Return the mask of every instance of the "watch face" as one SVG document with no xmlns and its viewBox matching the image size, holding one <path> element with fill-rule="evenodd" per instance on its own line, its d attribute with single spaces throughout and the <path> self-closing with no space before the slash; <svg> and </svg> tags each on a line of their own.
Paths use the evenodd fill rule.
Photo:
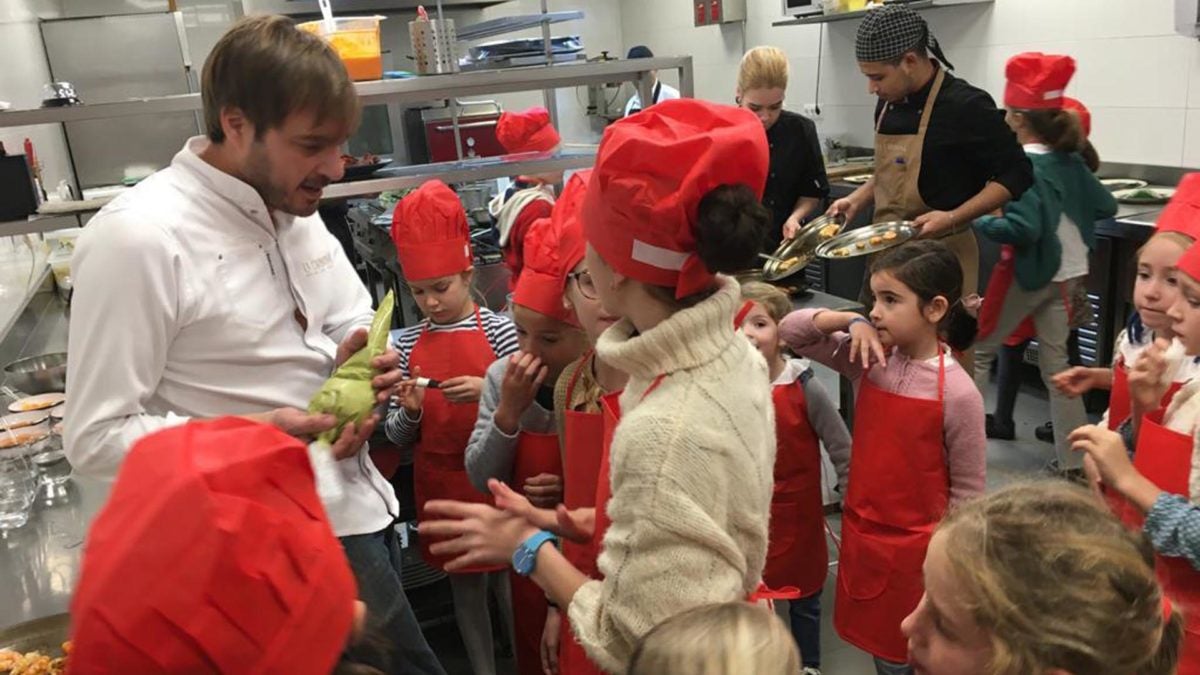
<svg viewBox="0 0 1200 675">
<path fill-rule="evenodd" d="M 513 553 L 513 563 L 514 571 L 521 575 L 528 575 L 532 570 L 535 559 L 536 552 L 531 552 L 525 546 L 521 546 Z"/>
</svg>

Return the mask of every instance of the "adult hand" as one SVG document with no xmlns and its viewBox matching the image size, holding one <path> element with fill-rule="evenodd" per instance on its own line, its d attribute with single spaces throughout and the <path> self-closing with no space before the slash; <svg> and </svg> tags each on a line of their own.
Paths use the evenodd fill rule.
<svg viewBox="0 0 1200 675">
<path fill-rule="evenodd" d="M 421 375 L 421 369 L 418 365 L 413 370 L 411 379 L 402 380 L 395 392 L 395 396 L 399 405 L 405 409 L 412 417 L 422 412 L 425 388 L 417 386 L 417 380 Z"/>
<path fill-rule="evenodd" d="M 548 375 L 548 368 L 542 364 L 540 359 L 530 354 L 518 351 L 510 357 L 502 383 L 494 421 L 500 430 L 511 435 L 517 431 L 520 417 L 534 402 L 537 391 Z"/>
<path fill-rule="evenodd" d="M 799 217 L 794 214 L 793 213 L 785 222 L 782 228 L 782 235 L 785 240 L 789 240 L 793 239 L 803 226 Z"/>
<path fill-rule="evenodd" d="M 321 433 L 336 426 L 337 419 L 332 414 L 316 414 L 290 407 L 285 407 L 258 414 L 244 415 L 245 418 L 274 426 L 294 437 L 307 441 Z"/>
<path fill-rule="evenodd" d="M 335 363 L 336 366 L 340 366 L 351 356 L 366 346 L 368 337 L 368 329 L 364 327 L 360 327 L 351 331 L 341 342 L 337 349 Z"/>
<path fill-rule="evenodd" d="M 914 221 L 920 231 L 919 237 L 928 238 L 943 235 L 952 230 L 956 225 L 960 224 L 958 219 L 953 212 L 941 211 L 932 211 L 919 215 Z"/>
<path fill-rule="evenodd" d="M 831 216 L 839 214 L 844 215 L 847 224 L 853 221 L 854 217 L 860 209 L 860 204 L 855 200 L 850 197 L 844 197 L 833 202 L 827 210 L 826 214 Z"/>
<path fill-rule="evenodd" d="M 448 401 L 455 403 L 476 403 L 480 401 L 483 384 L 483 378 L 474 376 L 462 376 L 448 379 L 441 383 L 440 389 Z"/>
<path fill-rule="evenodd" d="M 558 662 L 558 653 L 560 644 L 561 612 L 555 607 L 548 607 L 547 614 L 540 645 L 542 666 L 544 675 L 558 675 L 559 671 Z"/>
<path fill-rule="evenodd" d="M 532 505 L 539 508 L 552 509 L 562 501 L 563 491 L 563 481 L 561 476 L 553 474 L 543 473 L 526 480 L 522 488 Z"/>
<path fill-rule="evenodd" d="M 338 438 L 332 446 L 331 451 L 336 460 L 340 460 L 355 456 L 365 445 L 373 433 L 379 421 L 379 415 L 373 414 L 360 424 L 350 423 L 346 424 Z"/>
<path fill-rule="evenodd" d="M 1170 385 L 1169 378 L 1166 377 L 1167 363 L 1166 353 L 1170 345 L 1170 341 L 1159 337 L 1152 344 L 1145 348 L 1130 370 L 1129 375 L 1130 396 L 1134 406 L 1143 411 L 1151 411 L 1158 408 Z"/>
<path fill-rule="evenodd" d="M 372 359 L 371 365 L 376 374 L 372 381 L 372 386 L 376 393 L 378 403 L 386 405 L 395 388 L 405 379 L 399 367 L 400 361 L 400 355 L 389 345 L 383 354 Z"/>
<path fill-rule="evenodd" d="M 1132 477 L 1139 475 L 1130 460 L 1124 441 L 1118 433 L 1096 425 L 1086 425 L 1075 430 L 1070 434 L 1068 439 L 1073 450 L 1077 452 L 1087 452 L 1102 483 L 1124 493 L 1123 485 Z"/>
<path fill-rule="evenodd" d="M 1095 387 L 1092 369 L 1087 367 L 1079 366 L 1074 366 L 1053 376 L 1051 381 L 1059 391 L 1068 397 L 1075 398 L 1089 391 Z"/>
<path fill-rule="evenodd" d="M 450 573 L 473 566 L 510 564 L 513 554 L 521 543 L 537 532 L 537 528 L 521 517 L 488 505 L 445 500 L 434 500 L 426 503 L 424 516 L 428 519 L 420 525 L 421 535 L 444 540 L 432 544 L 431 550 L 434 554 L 451 557 L 445 568 Z"/>
<path fill-rule="evenodd" d="M 879 337 L 878 332 L 873 325 L 866 321 L 854 321 L 848 326 L 848 331 L 851 337 L 851 344 L 849 358 L 850 362 L 854 363 L 857 357 L 861 362 L 863 369 L 867 369 L 873 360 L 886 368 L 886 352 Z"/>
</svg>

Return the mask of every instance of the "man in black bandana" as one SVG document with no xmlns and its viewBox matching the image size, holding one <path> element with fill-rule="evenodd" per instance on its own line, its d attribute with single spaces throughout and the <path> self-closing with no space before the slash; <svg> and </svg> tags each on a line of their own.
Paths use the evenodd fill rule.
<svg viewBox="0 0 1200 675">
<path fill-rule="evenodd" d="M 975 292 L 978 285 L 978 249 L 970 223 L 1022 194 L 1032 183 L 1032 166 L 989 94 L 948 73 L 952 68 L 922 17 L 908 7 L 891 5 L 870 12 L 863 20 L 856 37 L 856 55 L 861 72 L 868 78 L 868 91 L 879 98 L 875 113 L 875 177 L 849 196 L 835 202 L 828 211 L 844 213 L 850 220 L 861 209 L 874 203 L 875 221 L 916 220 L 925 237 L 941 237 L 963 264 L 965 293 Z"/>
</svg>

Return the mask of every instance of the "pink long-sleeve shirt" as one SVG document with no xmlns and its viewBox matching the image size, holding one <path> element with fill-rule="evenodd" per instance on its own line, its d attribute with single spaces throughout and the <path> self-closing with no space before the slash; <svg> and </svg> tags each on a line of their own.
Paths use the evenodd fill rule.
<svg viewBox="0 0 1200 675">
<path fill-rule="evenodd" d="M 983 494 L 986 482 L 986 441 L 983 400 L 973 380 L 948 353 L 945 359 L 945 385 L 943 421 L 944 447 L 949 476 L 951 504 Z M 845 331 L 827 335 L 817 328 L 813 320 L 822 309 L 805 309 L 791 313 L 780 324 L 780 335 L 794 353 L 833 368 L 852 381 L 856 397 L 864 374 L 861 363 L 850 361 L 850 336 Z M 873 384 L 889 392 L 914 398 L 938 399 L 939 358 L 926 361 L 913 360 L 893 350 L 889 356 L 886 368 L 872 367 L 866 373 Z M 856 417 L 870 412 L 858 411 Z"/>
</svg>

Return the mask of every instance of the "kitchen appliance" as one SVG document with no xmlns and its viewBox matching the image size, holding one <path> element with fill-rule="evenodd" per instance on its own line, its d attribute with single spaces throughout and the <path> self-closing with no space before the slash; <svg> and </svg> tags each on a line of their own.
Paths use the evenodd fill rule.
<svg viewBox="0 0 1200 675">
<path fill-rule="evenodd" d="M 782 0 L 782 9 L 785 16 L 799 17 L 817 15 L 823 13 L 823 5 L 821 0 Z"/>
<path fill-rule="evenodd" d="M 51 82 L 43 86 L 43 94 L 42 107 L 60 107 L 80 104 L 81 102 L 75 91 L 74 86 L 69 82 Z"/>
<path fill-rule="evenodd" d="M 435 162 L 458 161 L 458 155 L 450 106 L 422 109 L 405 109 L 404 114 L 406 138 L 408 139 L 409 163 L 414 165 Z M 456 101 L 459 116 L 458 128 L 462 141 L 463 158 L 486 157 L 498 157 L 507 153 L 498 140 L 495 132 L 496 124 L 502 112 L 500 105 L 494 100 Z"/>
<path fill-rule="evenodd" d="M 356 81 L 382 80 L 383 71 L 380 32 L 380 22 L 387 17 L 371 16 L 369 17 L 348 17 L 331 19 L 333 30 L 328 32 L 326 21 L 314 21 L 298 24 L 298 28 L 325 38 L 330 44 L 343 62 L 350 77 Z"/>
<path fill-rule="evenodd" d="M 3 155 L 3 149 L 0 145 L 0 222 L 23 220 L 37 211 L 38 203 L 34 179 L 25 155 Z"/>
</svg>

